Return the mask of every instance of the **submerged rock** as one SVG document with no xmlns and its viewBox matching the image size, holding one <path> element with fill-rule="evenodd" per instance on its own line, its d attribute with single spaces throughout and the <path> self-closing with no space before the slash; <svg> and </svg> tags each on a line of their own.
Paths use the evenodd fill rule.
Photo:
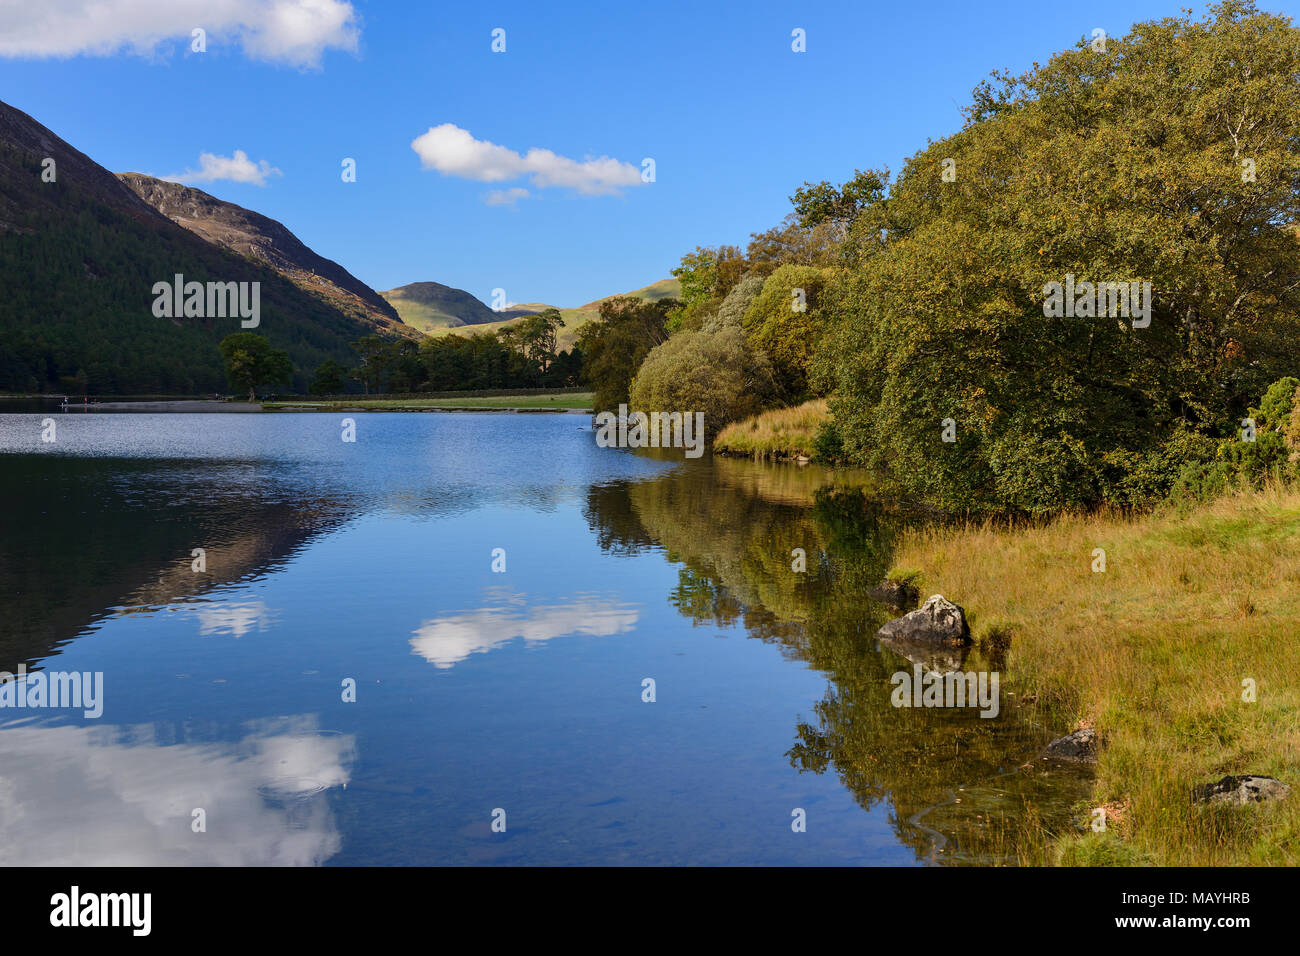
<svg viewBox="0 0 1300 956">
<path fill-rule="evenodd" d="M 897 608 L 915 608 L 919 599 L 919 592 L 915 586 L 906 582 L 887 579 L 867 593 L 870 598 Z"/>
<path fill-rule="evenodd" d="M 911 645 L 965 647 L 971 643 L 970 632 L 963 609 L 940 595 L 936 594 L 927 599 L 920 608 L 885 624 L 877 633 L 878 637 Z"/>
<path fill-rule="evenodd" d="M 1098 744 L 1096 732 L 1089 727 L 1074 732 L 1051 742 L 1041 756 L 1045 759 L 1052 759 L 1090 764 L 1097 762 Z"/>
<path fill-rule="evenodd" d="M 1242 805 L 1253 802 L 1284 798 L 1289 794 L 1291 787 L 1274 778 L 1254 775 L 1229 775 L 1214 783 L 1200 785 L 1194 788 L 1194 801 L 1200 803 L 1226 802 L 1237 805 Z"/>
</svg>

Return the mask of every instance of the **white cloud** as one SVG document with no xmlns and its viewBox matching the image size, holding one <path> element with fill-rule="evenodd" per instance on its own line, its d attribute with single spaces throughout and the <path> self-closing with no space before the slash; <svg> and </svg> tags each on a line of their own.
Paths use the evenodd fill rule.
<svg viewBox="0 0 1300 956">
<path fill-rule="evenodd" d="M 315 714 L 256 721 L 239 741 L 176 740 L 170 725 L 47 726 L 11 723 L 0 729 L 0 866 L 320 866 L 342 848 L 342 839 L 325 791 L 348 784 L 357 752 L 355 736 L 321 732 Z M 194 833 L 191 828 L 193 807 L 205 808 L 212 833 Z"/>
<path fill-rule="evenodd" d="M 604 156 L 580 161 L 561 156 L 548 149 L 530 148 L 525 155 L 485 140 L 477 140 L 467 131 L 449 122 L 430 129 L 411 142 L 424 167 L 434 169 L 445 175 L 487 182 L 500 182 L 530 176 L 534 188 L 569 187 L 582 195 L 618 194 L 623 188 L 643 185 L 640 169 L 632 164 Z"/>
<path fill-rule="evenodd" d="M 260 632 L 267 631 L 273 620 L 273 614 L 263 601 L 257 600 L 252 601 L 216 603 L 200 605 L 196 611 L 200 626 L 200 635 L 228 635 L 239 638 L 255 629 Z"/>
<path fill-rule="evenodd" d="M 566 605 L 536 606 L 522 613 L 519 608 L 524 597 L 515 594 L 499 605 L 433 619 L 423 622 L 410 641 L 414 652 L 441 669 L 446 669 L 476 653 L 485 653 L 520 636 L 530 644 L 568 635 L 608 636 L 628 632 L 635 627 L 640 613 L 632 606 L 592 596 L 579 596 Z"/>
<path fill-rule="evenodd" d="M 530 194 L 528 189 L 520 187 L 513 187 L 505 190 L 494 190 L 488 193 L 484 200 L 487 205 L 513 205 L 520 199 L 527 198 Z"/>
<path fill-rule="evenodd" d="M 143 55 L 155 52 L 161 44 L 171 42 L 188 51 L 193 28 L 206 30 L 209 53 L 228 43 L 238 43 L 249 57 L 301 66 L 318 66 L 325 49 L 357 51 L 360 31 L 357 14 L 348 0 L 41 0 L 37 2 L 6 2 L 0 5 L 0 57 L 67 57 L 81 54 L 106 56 L 125 51 Z"/>
<path fill-rule="evenodd" d="M 200 183 L 220 181 L 227 181 L 266 186 L 268 177 L 282 175 L 281 171 L 262 159 L 254 164 L 243 150 L 236 149 L 232 157 L 225 157 L 209 153 L 200 153 L 198 169 L 163 177 L 165 181 L 185 183 Z"/>
</svg>

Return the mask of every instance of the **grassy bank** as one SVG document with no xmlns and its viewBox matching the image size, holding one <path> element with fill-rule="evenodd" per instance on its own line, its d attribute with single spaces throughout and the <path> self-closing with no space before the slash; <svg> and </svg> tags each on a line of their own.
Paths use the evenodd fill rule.
<svg viewBox="0 0 1300 956">
<path fill-rule="evenodd" d="M 820 426 L 828 417 L 826 399 L 815 399 L 798 406 L 772 410 L 727 426 L 716 437 L 713 450 L 718 453 L 764 459 L 778 460 L 812 456 L 813 443 Z"/>
<path fill-rule="evenodd" d="M 1092 805 L 1110 808 L 1107 832 L 1066 836 L 1051 848 L 1049 862 L 1072 864 L 1248 865 L 1300 863 L 1300 786 L 1285 800 L 1261 806 L 1200 808 L 1190 802 L 1190 787 L 1230 774 L 1256 773 L 1300 785 L 1300 488 L 1275 486 L 1260 492 L 1235 494 L 1184 511 L 1168 510 L 1138 518 L 1112 514 L 1062 517 L 1042 526 L 1014 529 L 988 524 L 908 532 L 896 555 L 896 570 L 919 570 L 923 597 L 938 591 L 967 608 L 976 640 L 992 629 L 1009 627 L 1013 636 L 1002 685 L 1056 713 L 1059 733 L 1094 725 L 1104 742 Z M 1256 702 L 1243 702 L 1243 681 L 1257 686 Z M 1105 550 L 1105 572 L 1093 571 L 1097 547 Z"/>
<path fill-rule="evenodd" d="M 556 395 L 517 395 L 416 399 L 373 399 L 360 397 L 353 399 L 334 401 L 291 400 L 262 403 L 267 410 L 305 409 L 319 411 L 335 411 L 347 409 L 400 411 L 433 409 L 450 410 L 513 410 L 592 411 L 592 392 L 576 392 Z"/>
</svg>

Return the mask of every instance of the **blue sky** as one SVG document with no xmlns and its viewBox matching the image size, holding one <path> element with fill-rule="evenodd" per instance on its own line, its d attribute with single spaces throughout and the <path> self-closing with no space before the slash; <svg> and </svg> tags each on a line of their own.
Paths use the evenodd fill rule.
<svg viewBox="0 0 1300 956">
<path fill-rule="evenodd" d="M 845 180 L 856 168 L 888 164 L 893 170 L 927 141 L 958 129 L 971 88 L 995 68 L 1023 70 L 1099 27 L 1120 36 L 1136 21 L 1177 14 L 1186 0 L 972 3 L 439 3 L 365 0 L 96 0 L 102 21 L 87 22 L 91 0 L 0 0 L 0 99 L 22 109 L 109 169 L 171 176 L 201 169 L 200 154 L 231 158 L 237 150 L 269 169 L 264 185 L 220 179 L 192 184 L 283 222 L 307 244 L 379 290 L 430 279 L 469 290 L 486 302 L 501 287 L 510 301 L 572 306 L 661 279 L 696 244 L 745 243 L 750 233 L 778 223 L 789 210 L 788 196 L 805 180 Z M 191 52 L 189 28 L 207 21 L 207 53 Z M 443 134 L 430 141 L 427 167 L 412 141 L 445 123 Z M 655 183 L 630 176 L 647 156 L 655 161 Z M 1297 2 L 1273 0 L 1260 7 L 1294 16 Z M 357 182 L 341 181 L 343 158 L 357 160 Z M 790 50 L 794 28 L 806 30 L 807 53 Z M 494 192 L 528 190 L 514 202 L 489 203 Z M 505 29 L 506 52 L 491 52 L 494 28 Z M 584 163 L 609 157 L 612 179 Z"/>
</svg>

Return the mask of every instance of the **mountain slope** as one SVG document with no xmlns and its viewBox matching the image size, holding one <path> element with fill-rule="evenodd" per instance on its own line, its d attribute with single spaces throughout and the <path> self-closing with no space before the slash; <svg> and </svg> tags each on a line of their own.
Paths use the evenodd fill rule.
<svg viewBox="0 0 1300 956">
<path fill-rule="evenodd" d="M 431 282 L 418 282 L 380 293 L 393 304 L 406 323 L 413 325 L 431 335 L 495 332 L 512 325 L 520 318 L 553 307 L 544 303 L 523 303 L 501 312 L 495 312 L 467 292 Z M 614 296 L 609 296 L 575 308 L 559 308 L 565 325 L 556 339 L 559 349 L 568 349 L 573 346 L 582 327 L 598 315 L 601 304 Z M 654 301 L 680 295 L 680 282 L 675 278 L 668 278 L 622 295 Z"/>
<path fill-rule="evenodd" d="M 181 273 L 188 282 L 260 282 L 262 320 L 257 330 L 276 347 L 288 350 L 296 368 L 294 387 L 305 388 L 315 367 L 327 358 L 354 362 L 348 343 L 375 330 L 387 333 L 395 326 L 363 319 L 304 291 L 270 266 L 214 244 L 176 224 L 146 203 L 127 185 L 25 113 L 0 102 L 0 290 L 0 391 L 88 391 L 101 394 L 189 394 L 227 390 L 218 344 L 229 333 L 241 331 L 239 318 L 160 318 L 153 316 L 153 285 Z M 47 158 L 54 161 L 55 181 L 42 181 Z"/>
<path fill-rule="evenodd" d="M 482 325 L 520 316 L 535 311 L 526 307 L 515 307 L 497 313 L 469 292 L 431 281 L 412 283 L 380 293 L 406 324 L 427 333 L 469 325 Z"/>
<path fill-rule="evenodd" d="M 301 288 L 346 313 L 397 334 L 414 335 L 414 330 L 404 325 L 395 309 L 377 292 L 353 276 L 339 264 L 315 253 L 279 222 L 235 204 L 220 200 L 198 189 L 136 173 L 119 173 L 117 177 L 149 205 L 179 225 L 215 245 L 221 246 L 239 255 L 266 263 Z"/>
<path fill-rule="evenodd" d="M 406 323 L 427 332 L 437 329 L 496 321 L 501 317 L 469 292 L 431 281 L 413 283 L 383 292 L 383 296 L 398 313 Z"/>
</svg>

